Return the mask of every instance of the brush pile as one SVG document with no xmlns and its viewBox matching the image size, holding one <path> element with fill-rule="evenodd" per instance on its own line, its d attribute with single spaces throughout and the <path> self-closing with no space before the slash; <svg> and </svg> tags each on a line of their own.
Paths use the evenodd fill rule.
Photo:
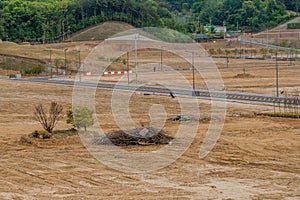
<svg viewBox="0 0 300 200">
<path fill-rule="evenodd" d="M 129 130 L 123 131 L 124 130 L 112 131 L 114 132 L 107 133 L 100 137 L 96 139 L 94 143 L 100 145 L 108 145 L 113 144 L 117 146 L 121 146 L 140 145 L 154 145 L 169 144 L 170 141 L 175 138 L 169 136 L 162 130 L 158 130 L 152 127 L 140 127 L 142 128 L 137 128 Z"/>
</svg>

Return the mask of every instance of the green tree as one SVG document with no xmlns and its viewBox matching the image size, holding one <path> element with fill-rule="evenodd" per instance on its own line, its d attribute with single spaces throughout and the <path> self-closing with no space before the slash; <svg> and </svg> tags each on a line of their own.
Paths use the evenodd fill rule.
<svg viewBox="0 0 300 200">
<path fill-rule="evenodd" d="M 73 113 L 68 112 L 68 119 L 70 120 L 66 121 L 70 123 L 70 124 L 74 124 L 78 130 L 83 127 L 85 130 L 86 132 L 87 127 L 92 125 L 94 124 L 93 115 L 92 117 L 93 112 L 86 107 L 78 107 L 76 108 L 75 108 Z"/>
</svg>

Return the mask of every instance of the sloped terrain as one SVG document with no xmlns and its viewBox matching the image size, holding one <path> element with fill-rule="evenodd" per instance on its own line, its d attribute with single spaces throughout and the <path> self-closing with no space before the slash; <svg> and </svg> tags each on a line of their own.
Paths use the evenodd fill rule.
<svg viewBox="0 0 300 200">
<path fill-rule="evenodd" d="M 133 26 L 128 24 L 124 22 L 109 21 L 107 22 L 101 23 L 97 25 L 87 29 L 82 30 L 77 33 L 74 34 L 67 40 L 72 41 L 99 41 L 104 40 L 120 32 L 121 32 L 135 28 Z"/>
<path fill-rule="evenodd" d="M 272 29 L 273 30 L 287 30 L 287 25 L 290 23 L 300 23 L 300 17 L 297 17 L 284 23 Z"/>
</svg>

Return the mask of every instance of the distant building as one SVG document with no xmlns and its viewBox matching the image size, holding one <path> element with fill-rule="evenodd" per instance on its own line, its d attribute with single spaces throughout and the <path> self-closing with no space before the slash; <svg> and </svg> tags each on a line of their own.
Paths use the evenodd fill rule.
<svg viewBox="0 0 300 200">
<path fill-rule="evenodd" d="M 226 33 L 227 31 L 227 30 L 226 26 L 217 26 L 211 25 L 209 26 L 204 26 L 204 29 L 207 31 L 211 30 L 212 29 L 213 29 L 215 33 L 220 33 L 221 32 Z"/>
<path fill-rule="evenodd" d="M 215 29 L 216 33 L 220 33 L 221 32 L 226 33 L 227 31 L 227 30 L 226 26 L 216 26 Z"/>
</svg>

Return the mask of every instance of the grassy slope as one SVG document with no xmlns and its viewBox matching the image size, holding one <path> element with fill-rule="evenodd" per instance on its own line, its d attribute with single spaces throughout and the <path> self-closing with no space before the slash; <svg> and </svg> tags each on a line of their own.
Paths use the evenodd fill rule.
<svg viewBox="0 0 300 200">
<path fill-rule="evenodd" d="M 81 42 L 72 42 L 51 44 L 39 45 L 20 45 L 10 42 L 0 42 L 0 55 L 22 58 L 28 59 L 45 60 L 49 60 L 50 53 L 50 49 L 52 49 L 52 58 L 64 59 L 64 49 L 67 49 L 69 59 L 76 60 L 78 56 L 76 52 L 80 50 L 83 55 L 84 56 L 94 47 L 100 43 L 96 41 L 91 43 L 92 40 L 102 40 L 107 38 L 115 34 L 127 30 L 135 28 L 128 24 L 121 22 L 105 22 L 96 26 L 86 29 L 74 34 L 69 40 L 72 41 L 83 41 Z"/>
<path fill-rule="evenodd" d="M 272 29 L 273 30 L 287 30 L 287 24 L 292 23 L 300 23 L 300 17 L 297 17 L 284 23 Z"/>
<path fill-rule="evenodd" d="M 110 21 L 108 22 L 101 23 L 97 25 L 87 29 L 85 29 L 74 34 L 69 39 L 69 41 L 92 41 L 103 40 L 108 38 L 120 32 L 128 30 L 135 28 L 134 27 L 128 24 L 123 22 Z"/>
<path fill-rule="evenodd" d="M 78 50 L 80 50 L 80 56 L 83 61 L 88 54 L 100 41 L 120 32 L 135 28 L 128 24 L 121 22 L 105 22 L 93 27 L 81 31 L 73 35 L 70 39 L 72 41 L 82 41 L 80 42 L 68 42 L 52 44 L 31 45 L 29 44 L 25 45 L 21 45 L 10 42 L 0 42 L 0 67 L 2 66 L 7 69 L 12 67 L 9 66 L 14 66 L 13 69 L 20 70 L 27 67 L 36 65 L 49 66 L 50 54 L 50 49 L 52 49 L 52 65 L 55 65 L 56 60 L 59 60 L 59 66 L 62 67 L 64 66 L 64 49 L 67 49 L 67 59 L 69 63 L 68 65 L 74 69 L 77 65 L 78 61 Z M 99 40 L 93 42 L 91 40 Z"/>
</svg>

